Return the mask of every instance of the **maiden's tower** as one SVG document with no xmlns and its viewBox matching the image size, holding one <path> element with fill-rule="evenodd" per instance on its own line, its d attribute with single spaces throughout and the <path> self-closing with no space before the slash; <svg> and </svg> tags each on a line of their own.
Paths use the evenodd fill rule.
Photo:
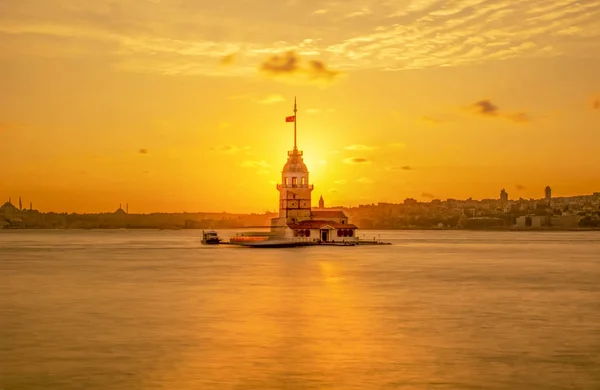
<svg viewBox="0 0 600 390">
<path fill-rule="evenodd" d="M 309 171 L 303 160 L 303 152 L 297 148 L 297 105 L 294 101 L 294 115 L 286 118 L 286 122 L 294 122 L 294 148 L 288 152 L 287 161 L 283 167 L 281 181 L 277 186 L 279 193 L 279 217 L 271 220 L 271 231 L 280 237 L 291 238 L 304 237 L 324 242 L 337 241 L 352 241 L 357 240 L 356 233 L 357 226 L 348 223 L 348 218 L 343 211 L 323 210 L 312 210 L 311 194 L 314 188 L 309 179 Z"/>
</svg>

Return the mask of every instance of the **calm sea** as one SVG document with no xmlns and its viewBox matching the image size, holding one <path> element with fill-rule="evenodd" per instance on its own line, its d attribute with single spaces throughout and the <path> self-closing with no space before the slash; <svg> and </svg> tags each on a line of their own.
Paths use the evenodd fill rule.
<svg viewBox="0 0 600 390">
<path fill-rule="evenodd" d="M 126 389 L 523 389 L 600 389 L 600 233 L 562 233 L 403 231 L 367 232 L 395 245 L 375 247 L 319 247 L 288 249 L 264 249 L 201 246 L 200 231 L 6 231 L 0 232 L 0 390 L 35 389 Z"/>
</svg>

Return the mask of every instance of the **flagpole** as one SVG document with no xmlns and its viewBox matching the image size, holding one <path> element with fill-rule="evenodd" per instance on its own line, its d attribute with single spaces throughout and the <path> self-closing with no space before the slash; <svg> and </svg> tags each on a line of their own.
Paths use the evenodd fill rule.
<svg viewBox="0 0 600 390">
<path fill-rule="evenodd" d="M 296 133 L 297 115 L 297 111 L 296 98 L 295 96 L 294 105 L 294 150 L 297 150 L 297 138 Z"/>
</svg>

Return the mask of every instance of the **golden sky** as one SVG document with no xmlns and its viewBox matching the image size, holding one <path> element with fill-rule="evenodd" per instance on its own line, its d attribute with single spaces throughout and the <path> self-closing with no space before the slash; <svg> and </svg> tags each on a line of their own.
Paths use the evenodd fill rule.
<svg viewBox="0 0 600 390">
<path fill-rule="evenodd" d="M 314 182 L 313 203 L 322 193 L 328 205 L 355 205 L 374 202 L 401 202 L 406 198 L 497 198 L 504 187 L 511 199 L 543 196 L 544 186 L 551 185 L 555 196 L 587 194 L 600 190 L 600 0 L 345 0 L 221 1 L 185 0 L 0 0 L 0 197 L 19 197 L 43 211 L 111 211 L 128 202 L 131 212 L 198 211 L 261 212 L 278 207 L 276 183 L 293 141 L 293 124 L 284 121 L 292 112 L 294 95 L 298 97 L 298 140 Z"/>
</svg>

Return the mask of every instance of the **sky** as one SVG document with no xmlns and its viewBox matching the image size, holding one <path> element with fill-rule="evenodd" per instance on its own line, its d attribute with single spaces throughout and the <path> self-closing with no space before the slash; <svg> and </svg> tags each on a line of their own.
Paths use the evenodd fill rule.
<svg viewBox="0 0 600 390">
<path fill-rule="evenodd" d="M 322 194 L 327 206 L 354 206 L 368 203 L 455 198 L 497 198 L 504 187 L 511 199 L 543 197 L 544 186 L 551 185 L 554 197 L 600 192 L 600 0 L 318 0 L 250 0 L 228 1 L 180 0 L 0 0 L 0 198 L 23 198 L 23 203 L 43 211 L 84 212 L 114 211 L 122 202 L 134 213 L 195 211 L 264 212 L 278 208 L 277 183 L 293 141 L 293 124 L 285 122 L 297 97 L 298 147 L 303 150 L 314 186 L 313 204 Z"/>
</svg>

